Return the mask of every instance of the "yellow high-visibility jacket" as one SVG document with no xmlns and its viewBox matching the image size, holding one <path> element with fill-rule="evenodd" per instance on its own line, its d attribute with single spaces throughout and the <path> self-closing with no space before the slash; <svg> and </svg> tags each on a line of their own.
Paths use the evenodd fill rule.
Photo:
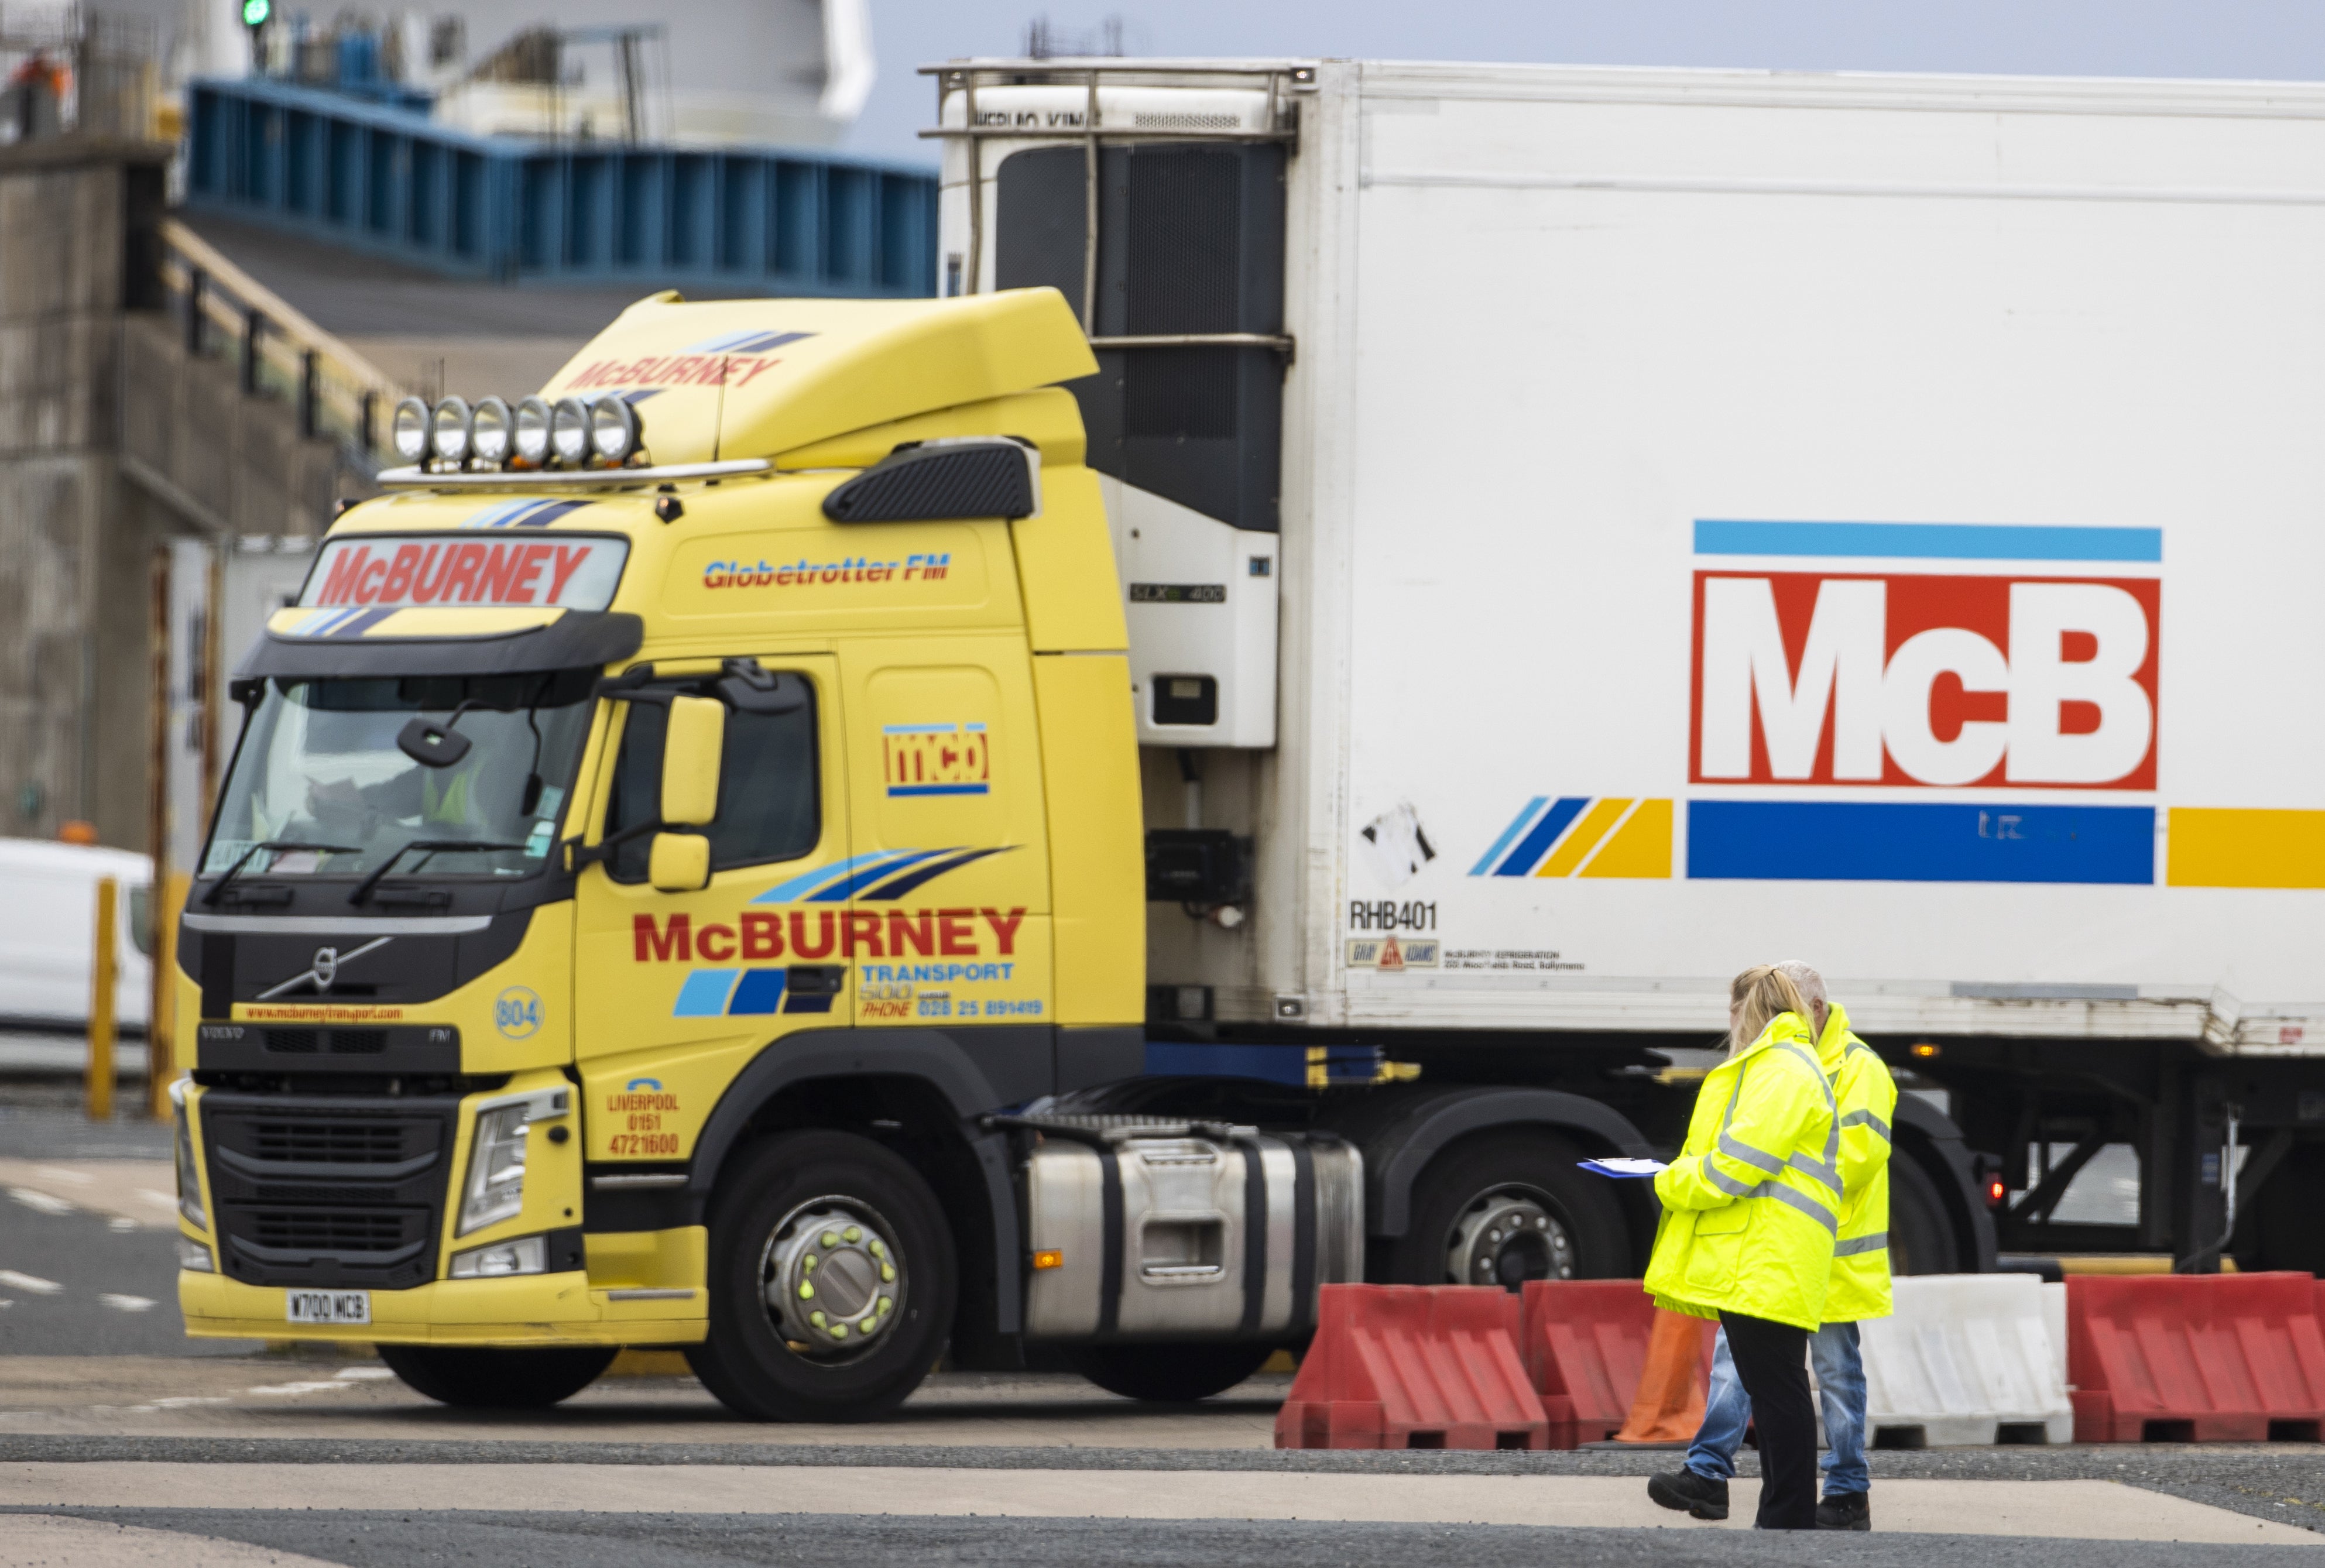
<svg viewBox="0 0 2325 1568">
<path fill-rule="evenodd" d="M 1893 1306 L 1888 1236 L 1889 1202 L 1888 1164 L 1893 1146 L 1892 1123 L 1899 1092 L 1885 1062 L 1853 1033 L 1844 1008 L 1829 1005 L 1826 1029 L 1819 1044 L 1820 1061 L 1833 1083 L 1837 1108 L 1843 1199 L 1832 1270 L 1823 1313 L 1825 1322 L 1848 1322 L 1890 1315 Z"/>
<path fill-rule="evenodd" d="M 1842 1198 L 1835 1099 L 1805 1022 L 1790 1011 L 1777 1016 L 1751 1044 L 1711 1072 L 1703 1082 L 1681 1155 L 1653 1183 L 1664 1211 L 1644 1285 L 1660 1306 L 1700 1317 L 1716 1317 L 1723 1309 L 1815 1331 L 1823 1319 Z"/>
</svg>

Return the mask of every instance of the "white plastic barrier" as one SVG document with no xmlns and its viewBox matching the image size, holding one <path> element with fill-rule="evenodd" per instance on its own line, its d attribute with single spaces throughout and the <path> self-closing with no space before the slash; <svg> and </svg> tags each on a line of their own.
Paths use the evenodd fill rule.
<svg viewBox="0 0 2325 1568">
<path fill-rule="evenodd" d="M 2045 1285 L 2032 1274 L 1904 1276 L 1894 1279 L 1895 1314 L 1860 1325 L 1868 1400 L 1868 1442 L 1906 1446 L 1986 1445 L 2003 1441 L 2066 1443 L 2073 1439 L 2073 1414 L 2065 1382 L 2064 1285 Z"/>
</svg>

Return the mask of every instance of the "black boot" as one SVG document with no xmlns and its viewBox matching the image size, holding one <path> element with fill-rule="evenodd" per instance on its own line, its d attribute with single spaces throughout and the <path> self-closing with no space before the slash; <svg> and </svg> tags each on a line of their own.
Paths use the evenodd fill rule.
<svg viewBox="0 0 2325 1568">
<path fill-rule="evenodd" d="M 1821 1530 L 1869 1531 L 1871 1527 L 1868 1494 L 1860 1492 L 1827 1497 L 1819 1503 L 1816 1513 L 1816 1528 Z"/>
<path fill-rule="evenodd" d="M 1652 1500 L 1662 1507 L 1708 1520 L 1725 1520 L 1728 1516 L 1728 1488 L 1726 1480 L 1709 1479 L 1685 1468 L 1674 1471 L 1657 1473 L 1648 1480 L 1648 1492 Z"/>
</svg>

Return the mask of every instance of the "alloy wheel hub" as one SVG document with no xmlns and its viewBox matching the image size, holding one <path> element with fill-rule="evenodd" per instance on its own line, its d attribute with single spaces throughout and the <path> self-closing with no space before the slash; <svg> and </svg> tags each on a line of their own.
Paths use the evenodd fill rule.
<svg viewBox="0 0 2325 1568">
<path fill-rule="evenodd" d="M 1457 1221 L 1449 1239 L 1448 1270 L 1450 1277 L 1465 1284 L 1496 1285 L 1513 1291 L 1533 1279 L 1570 1279 L 1575 1276 L 1574 1248 L 1565 1227 L 1539 1200 L 1523 1192 L 1506 1191 L 1482 1194 Z"/>
<path fill-rule="evenodd" d="M 798 1352 L 829 1360 L 870 1347 L 894 1321 L 906 1286 L 902 1257 L 884 1219 L 862 1205 L 825 1197 L 799 1206 L 775 1229 L 762 1260 L 761 1279 L 765 1305 L 783 1335 Z"/>
</svg>

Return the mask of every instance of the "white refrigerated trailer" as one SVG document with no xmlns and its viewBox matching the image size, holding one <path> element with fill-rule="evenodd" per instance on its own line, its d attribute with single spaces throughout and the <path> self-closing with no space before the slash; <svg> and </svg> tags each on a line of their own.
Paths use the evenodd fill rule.
<svg viewBox="0 0 2325 1568">
<path fill-rule="evenodd" d="M 1900 1127 L 1899 1267 L 1978 1268 L 2009 1252 L 2144 1251 L 2210 1266 L 2325 1266 L 2325 87 L 2288 84 L 1795 74 L 1363 62 L 982 60 L 937 66 L 944 292 L 1054 284 L 1081 311 L 1102 370 L 1076 386 L 1107 495 L 1129 616 L 1150 830 L 1150 1075 L 1076 1099 L 1081 1109 L 1309 1121 L 1365 1146 L 1375 1277 L 1635 1272 L 1652 1219 L 1551 1175 L 1539 1150 L 1674 1144 L 1732 972 L 1766 959 L 1807 959 L 1911 1086 Z M 2137 1160 L 2136 1207 L 2069 1222 L 2061 1198 L 2111 1145 Z M 1511 1203 L 1556 1222 L 1553 1249 L 1504 1257 L 1477 1232 Z"/>
</svg>

